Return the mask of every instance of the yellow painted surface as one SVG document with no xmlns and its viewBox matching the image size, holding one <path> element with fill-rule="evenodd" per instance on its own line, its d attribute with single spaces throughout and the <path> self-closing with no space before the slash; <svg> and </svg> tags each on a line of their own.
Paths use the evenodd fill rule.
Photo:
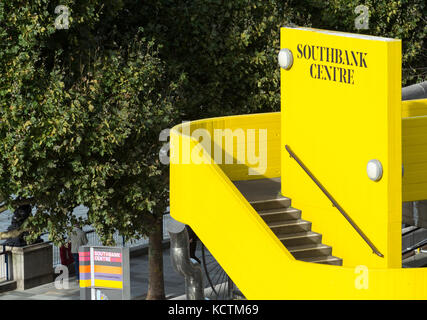
<svg viewBox="0 0 427 320">
<path fill-rule="evenodd" d="M 246 176 L 239 166 L 235 166 L 241 174 L 234 174 L 232 165 L 228 166 L 226 172 L 207 158 L 207 153 L 202 154 L 207 163 L 197 164 L 193 163 L 183 164 L 176 159 L 182 158 L 183 149 L 179 155 L 178 150 L 188 143 L 190 152 L 198 145 L 196 140 L 181 134 L 183 125 L 179 125 L 171 130 L 171 151 L 175 157 L 171 163 L 170 196 L 171 216 L 177 220 L 190 225 L 243 293 L 249 299 L 427 299 L 427 270 L 423 268 L 406 269 L 398 268 L 369 268 L 365 277 L 354 267 L 341 267 L 308 263 L 295 260 L 231 182 L 230 176 L 241 178 Z M 229 117 L 201 120 L 189 124 L 190 132 L 200 126 L 210 128 L 226 123 L 231 127 L 236 127 L 236 123 L 246 123 L 249 119 L 253 120 L 253 124 L 258 123 L 257 117 L 264 126 L 269 123 L 274 131 L 279 121 L 280 114 L 257 115 Z M 267 171 L 274 169 L 277 163 L 273 161 Z M 277 141 L 271 145 L 277 148 L 281 145 Z M 358 252 L 352 247 L 348 247 L 349 252 Z M 336 228 L 332 232 L 339 232 Z"/>
<path fill-rule="evenodd" d="M 121 281 L 103 280 L 95 279 L 95 287 L 102 288 L 109 288 L 122 289 L 123 287 L 123 282 Z M 81 288 L 86 287 L 91 287 L 91 281 L 90 279 L 88 280 L 80 280 L 80 286 Z"/>
<path fill-rule="evenodd" d="M 418 99 L 416 100 L 412 100 L 402 101 L 402 118 L 421 116 L 427 116 L 427 99 Z"/>
<path fill-rule="evenodd" d="M 402 104 L 402 134 L 402 158 L 404 169 L 404 173 L 402 183 L 403 201 L 427 200 L 427 99 L 419 100 L 403 101 Z"/>
<path fill-rule="evenodd" d="M 233 180 L 247 180 L 263 178 L 279 177 L 281 164 L 280 141 L 281 128 L 280 123 L 280 113 L 268 113 L 237 116 L 223 117 L 201 120 L 191 122 L 191 127 L 183 125 L 183 128 L 178 128 L 186 134 L 195 134 L 196 129 L 203 129 L 207 131 L 211 138 L 205 151 L 207 154 L 212 155 L 212 163 L 216 157 L 221 157 L 222 163 L 218 166 Z M 226 142 L 224 137 L 222 140 L 222 147 L 215 143 L 214 136 L 216 130 L 223 130 L 228 128 L 233 133 L 237 133 L 237 130 L 243 130 L 244 134 L 244 142 L 234 138 L 232 155 L 225 150 Z M 251 146 L 258 156 L 258 151 L 262 152 L 266 152 L 267 166 L 264 173 L 260 168 L 258 174 L 249 174 L 249 168 L 253 168 L 255 172 L 260 163 L 251 164 L 248 160 L 248 154 L 247 146 Z M 188 163 L 192 153 L 183 156 L 181 152 L 177 151 L 170 157 L 174 157 L 181 163 Z M 260 143 L 259 134 L 259 130 L 267 130 L 266 143 Z M 238 150 L 241 146 L 244 153 L 244 160 L 240 165 L 236 162 L 243 159 L 238 159 Z M 231 157 L 233 164 L 227 164 L 226 162 L 226 155 Z M 250 129 L 254 130 L 254 134 L 251 136 L 247 134 Z M 203 145 L 205 139 L 199 138 L 200 144 Z M 189 128 L 189 132 L 184 132 Z"/>
<path fill-rule="evenodd" d="M 401 40 L 355 36 L 350 34 L 321 32 L 313 29 L 281 28 L 281 48 L 288 48 L 293 52 L 294 62 L 290 70 L 281 70 L 282 124 L 282 194 L 292 199 L 293 206 L 302 210 L 302 219 L 312 221 L 312 229 L 323 235 L 322 242 L 333 247 L 332 255 L 343 258 L 344 266 L 351 267 L 363 264 L 371 268 L 401 267 L 401 217 L 402 213 L 401 136 Z M 384 256 L 384 259 L 374 254 L 372 250 L 295 161 L 289 157 L 284 145 L 288 145 L 313 173 Z M 324 47 L 341 50 L 342 64 L 320 61 L 320 53 L 316 51 L 315 59 L 304 59 L 304 47 L 308 56 L 308 48 Z M 373 159 L 381 160 L 383 168 L 383 178 L 378 182 L 372 182 L 367 175 L 367 163 Z M 324 68 L 335 68 L 352 70 L 350 83 L 329 80 Z M 358 58 L 358 52 L 363 52 L 364 62 L 350 60 L 353 54 Z M 317 64 L 322 66 L 319 80 Z M 351 66 L 347 64 L 345 51 L 349 57 Z M 322 59 L 326 60 L 326 48 Z M 338 79 L 340 70 L 336 69 Z"/>
</svg>

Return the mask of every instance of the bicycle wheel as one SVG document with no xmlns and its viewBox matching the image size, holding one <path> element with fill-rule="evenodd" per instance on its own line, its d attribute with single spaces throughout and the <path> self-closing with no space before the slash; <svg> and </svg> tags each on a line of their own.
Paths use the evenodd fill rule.
<svg viewBox="0 0 427 320">
<path fill-rule="evenodd" d="M 232 295 L 233 285 L 231 280 L 227 274 L 216 260 L 205 246 L 201 242 L 202 256 L 202 263 L 204 272 L 207 280 L 211 288 L 210 293 L 206 294 L 206 298 L 213 300 L 228 300 L 232 299 Z"/>
</svg>

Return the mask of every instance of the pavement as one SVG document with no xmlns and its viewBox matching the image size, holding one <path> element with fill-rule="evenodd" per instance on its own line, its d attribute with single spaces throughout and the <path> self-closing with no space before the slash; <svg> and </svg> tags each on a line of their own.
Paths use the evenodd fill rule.
<svg viewBox="0 0 427 320">
<path fill-rule="evenodd" d="M 80 293 L 78 283 L 74 277 L 70 277 L 68 289 L 56 289 L 54 282 L 23 291 L 16 290 L 2 293 L 0 293 L 0 300 L 80 300 Z M 130 258 L 130 264 L 131 294 L 132 300 L 143 300 L 146 296 L 148 288 L 148 254 Z M 171 264 L 170 253 L 170 249 L 164 249 L 163 253 L 164 273 L 165 293 L 167 299 L 179 299 L 184 297 L 185 293 L 185 282 L 183 277 L 176 273 Z M 200 245 L 199 244 L 196 253 L 196 257 L 201 257 Z"/>
<path fill-rule="evenodd" d="M 416 253 L 416 254 L 411 256 L 407 258 L 402 261 L 402 267 L 405 268 L 419 268 L 426 267 L 427 265 L 427 251 L 421 250 L 421 251 Z"/>
</svg>

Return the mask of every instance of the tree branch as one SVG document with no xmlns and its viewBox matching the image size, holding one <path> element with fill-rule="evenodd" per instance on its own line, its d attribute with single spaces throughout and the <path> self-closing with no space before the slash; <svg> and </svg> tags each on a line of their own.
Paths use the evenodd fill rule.
<svg viewBox="0 0 427 320">
<path fill-rule="evenodd" d="M 3 232 L 0 232 L 0 240 L 2 240 L 10 238 L 14 238 L 19 236 L 27 230 L 23 229 L 15 229 L 15 230 Z"/>
</svg>

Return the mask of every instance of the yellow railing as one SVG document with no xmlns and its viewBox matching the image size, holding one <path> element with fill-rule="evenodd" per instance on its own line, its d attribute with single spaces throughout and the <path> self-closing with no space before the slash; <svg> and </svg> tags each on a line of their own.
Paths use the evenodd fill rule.
<svg viewBox="0 0 427 320">
<path fill-rule="evenodd" d="M 176 126 L 171 130 L 170 203 L 172 217 L 192 227 L 205 245 L 248 299 L 427 299 L 427 271 L 421 268 L 406 269 L 398 268 L 366 268 L 362 266 L 344 267 L 308 263 L 295 260 L 233 184 L 231 180 L 239 180 L 266 177 L 278 177 L 280 172 L 280 133 L 280 113 L 238 116 L 201 120 Z M 246 133 L 249 129 L 268 129 L 268 137 L 266 146 L 269 153 L 267 168 L 263 174 L 258 176 L 248 174 L 249 163 L 238 164 L 218 165 L 213 161 L 215 156 L 208 152 L 199 142 L 198 135 L 193 135 L 196 129 L 204 128 L 211 133 L 216 129 L 235 129 L 243 127 Z M 350 243 L 346 246 L 350 256 L 353 251 L 359 250 Z M 237 145 L 234 145 L 233 158 L 237 160 Z M 331 228 L 331 232 L 341 232 L 335 228 Z M 210 147 L 214 146 L 214 142 L 209 142 Z M 336 243 L 326 243 L 334 247 Z M 401 248 L 395 248 L 400 253 Z"/>
</svg>

